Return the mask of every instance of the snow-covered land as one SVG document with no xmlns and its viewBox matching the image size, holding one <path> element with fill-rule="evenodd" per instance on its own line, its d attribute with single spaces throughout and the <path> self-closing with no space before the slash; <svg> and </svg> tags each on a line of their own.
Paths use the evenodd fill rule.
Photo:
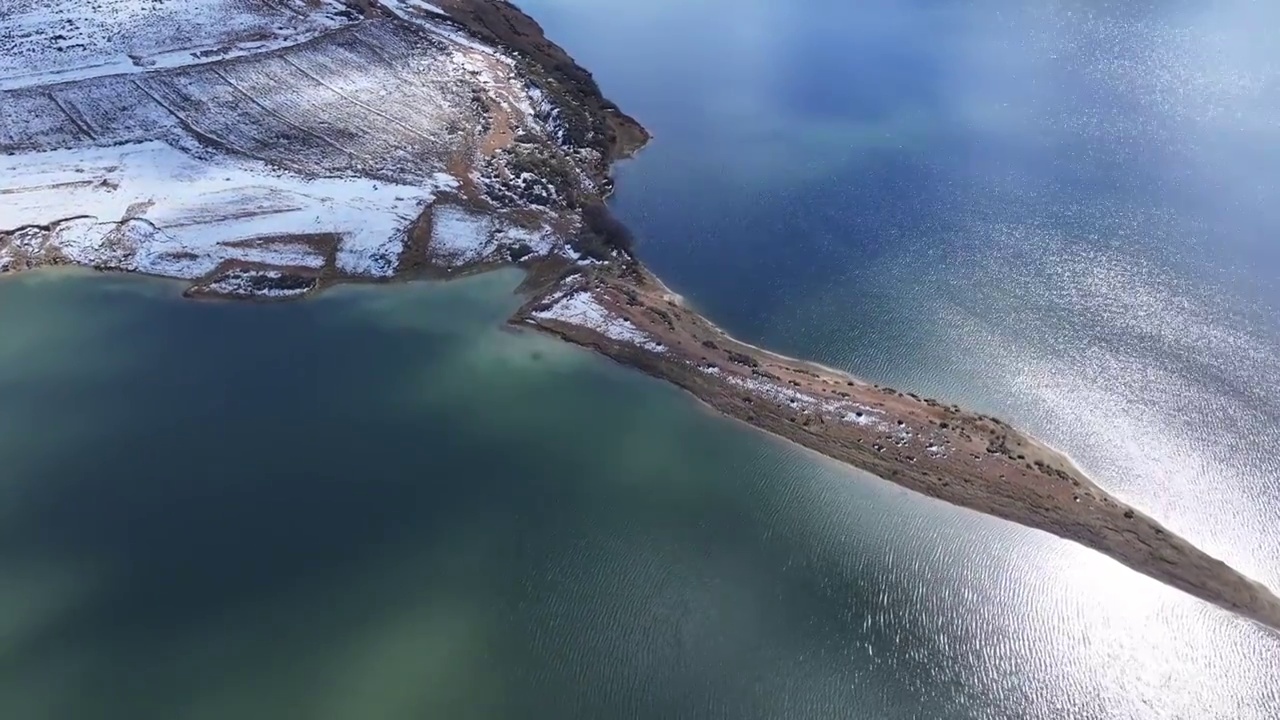
<svg viewBox="0 0 1280 720">
<path fill-rule="evenodd" d="M 305 41 L 359 18 L 337 0 L 3 0 L 0 11 L 0 90 L 175 67 L 282 48 Z"/>
<path fill-rule="evenodd" d="M 488 259 L 496 249 L 493 236 L 493 222 L 491 217 L 452 206 L 437 206 L 433 211 L 433 222 L 431 252 L 436 262 L 444 266 L 455 267 Z"/>
<path fill-rule="evenodd" d="M 396 185 L 359 178 L 304 178 L 249 159 L 220 156 L 200 160 L 157 141 L 111 147 L 27 153 L 0 157 L 0 229 L 23 229 L 23 236 L 45 235 L 42 245 L 79 265 L 103 266 L 181 278 L 196 278 L 211 272 L 227 259 L 288 267 L 320 268 L 327 260 L 317 247 L 289 238 L 327 234 L 340 236 L 336 257 L 338 269 L 354 275 L 384 276 L 394 272 L 407 226 L 440 190 L 453 186 L 453 179 L 440 175 L 436 185 Z M 30 241 L 24 246 L 0 246 L 0 269 L 18 262 L 37 247 Z"/>
<path fill-rule="evenodd" d="M 730 384 L 750 392 L 756 396 L 765 398 L 779 405 L 793 408 L 803 413 L 812 414 L 823 413 L 832 415 L 844 422 L 856 425 L 871 426 L 886 432 L 894 432 L 899 429 L 885 421 L 881 412 L 867 405 L 850 400 L 818 397 L 776 380 L 761 376 L 745 376 L 723 370 L 716 366 L 700 366 L 699 371 L 722 379 Z"/>
<path fill-rule="evenodd" d="M 578 253 L 566 246 L 550 231 L 546 229 L 532 230 L 516 227 L 505 229 L 498 233 L 497 238 L 499 244 L 509 247 L 526 247 L 533 256 L 545 256 L 557 253 L 575 261 L 579 259 Z"/>
<path fill-rule="evenodd" d="M 515 226 L 507 226 L 494 220 L 492 216 L 452 205 L 440 204 L 433 207 L 432 222 L 431 258 L 437 265 L 454 268 L 474 263 L 505 260 L 509 258 L 544 257 L 555 254 L 583 264 L 580 256 L 552 231 L 544 227 L 533 229 Z"/>
<path fill-rule="evenodd" d="M 609 338 L 621 342 L 632 344 L 658 354 L 665 353 L 667 348 L 656 341 L 625 318 L 618 317 L 609 311 L 587 290 L 577 290 L 563 296 L 547 309 L 532 312 L 534 318 L 555 320 L 592 329 Z"/>
<path fill-rule="evenodd" d="M 447 14 L 443 9 L 425 0 L 380 0 L 381 4 L 393 13 L 405 19 L 416 20 L 421 19 L 424 13 Z"/>
<path fill-rule="evenodd" d="M 62 262 L 202 280 L 199 291 L 235 294 L 271 287 L 268 271 L 333 278 L 393 276 L 400 268 L 409 226 L 444 191 L 458 192 L 462 181 L 483 182 L 473 169 L 520 133 L 553 136 L 534 109 L 527 84 L 511 59 L 431 15 L 439 9 L 421 0 L 392 0 L 385 4 L 399 19 L 373 13 L 365 19 L 338 0 L 0 0 L 0 273 Z M 547 228 L 531 229 L 448 204 L 434 212 L 432 259 L 449 267 L 507 257 L 505 249 L 576 256 Z"/>
</svg>

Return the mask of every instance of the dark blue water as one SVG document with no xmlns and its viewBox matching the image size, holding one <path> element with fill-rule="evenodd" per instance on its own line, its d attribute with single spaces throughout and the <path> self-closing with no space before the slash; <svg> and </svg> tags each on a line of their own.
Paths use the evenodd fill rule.
<svg viewBox="0 0 1280 720">
<path fill-rule="evenodd" d="M 500 273 L 451 284 L 345 289 L 312 302 L 266 306 L 183 302 L 169 283 L 80 275 L 36 275 L 0 285 L 0 713 L 20 719 L 564 717 L 799 718 L 1273 718 L 1280 714 L 1280 638 L 1074 545 L 925 500 L 711 416 L 678 392 L 552 340 L 503 329 L 517 277 Z M 621 173 L 617 207 L 639 231 L 644 259 L 709 315 L 743 337 L 1004 414 L 1071 452 L 1098 480 L 1272 586 L 1280 585 L 1280 441 L 1275 189 L 1275 10 L 1255 3 L 1177 4 L 1027 3 L 648 2 L 527 1 L 527 5 L 658 138 Z"/>
</svg>

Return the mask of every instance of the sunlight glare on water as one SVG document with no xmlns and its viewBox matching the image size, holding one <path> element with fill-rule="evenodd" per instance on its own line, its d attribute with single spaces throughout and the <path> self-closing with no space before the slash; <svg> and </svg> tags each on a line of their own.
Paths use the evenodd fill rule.
<svg viewBox="0 0 1280 720">
<path fill-rule="evenodd" d="M 1273 199 L 1280 194 L 1280 53 L 1266 29 L 1280 24 L 1280 5 L 1239 0 L 1221 3 L 945 2 L 646 3 L 644 10 L 566 0 L 535 0 L 553 30 L 594 69 L 608 93 L 653 128 L 657 141 L 622 172 L 616 205 L 640 235 L 641 255 L 691 302 L 734 333 L 874 379 L 1002 415 L 1067 452 L 1099 483 L 1254 578 L 1280 589 L 1280 273 L 1280 217 Z M 969 581 L 1006 617 L 1002 631 L 973 634 L 979 677 L 1023 677 L 1034 686 L 1066 681 L 1077 705 L 1011 703 L 1030 717 L 1272 717 L 1280 708 L 1271 679 L 1280 675 L 1275 636 L 1073 546 L 1050 552 L 1034 541 L 1001 569 L 974 567 Z M 625 47 L 596 40 L 612 31 L 641 39 Z M 663 57 L 644 61 L 644 48 L 663 42 Z"/>
</svg>

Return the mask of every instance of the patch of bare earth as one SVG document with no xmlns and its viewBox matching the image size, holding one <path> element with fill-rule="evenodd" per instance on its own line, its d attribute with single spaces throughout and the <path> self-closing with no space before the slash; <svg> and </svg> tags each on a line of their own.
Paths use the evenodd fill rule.
<svg viewBox="0 0 1280 720">
<path fill-rule="evenodd" d="M 188 297 L 248 300 L 280 300 L 301 297 L 321 289 L 341 277 L 336 265 L 336 256 L 342 237 L 332 233 L 312 233 L 261 237 L 226 242 L 226 246 L 245 249 L 270 250 L 274 247 L 296 248 L 305 247 L 324 260 L 320 267 L 267 264 L 235 259 L 226 260 L 211 272 L 193 281 L 183 294 Z"/>
</svg>

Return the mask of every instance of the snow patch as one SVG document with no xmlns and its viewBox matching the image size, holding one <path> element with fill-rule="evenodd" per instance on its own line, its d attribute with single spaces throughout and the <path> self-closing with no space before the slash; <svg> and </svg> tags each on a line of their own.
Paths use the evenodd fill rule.
<svg viewBox="0 0 1280 720">
<path fill-rule="evenodd" d="M 494 252 L 493 223 L 489 216 L 472 212 L 453 206 L 438 206 L 433 209 L 431 250 L 433 255 L 440 264 L 455 267 L 484 260 Z"/>
<path fill-rule="evenodd" d="M 823 402 L 810 395 L 806 394 L 787 386 L 783 386 L 776 383 L 753 377 L 732 376 L 729 381 L 741 388 L 749 390 L 759 396 L 765 397 L 779 404 L 802 408 L 811 411 L 820 407 Z"/>
<path fill-rule="evenodd" d="M 417 22 L 422 20 L 424 14 L 431 13 L 442 15 L 448 15 L 444 10 L 435 5 L 424 0 L 381 0 L 381 5 L 400 18 Z"/>
<path fill-rule="evenodd" d="M 615 316 L 600 304 L 590 292 L 581 290 L 569 294 L 559 300 L 548 309 L 531 313 L 535 318 L 556 320 L 592 329 L 611 339 L 635 345 L 660 355 L 668 350 L 665 346 L 655 341 L 629 321 Z"/>
<path fill-rule="evenodd" d="M 56 249 L 72 262 L 181 278 L 198 278 L 231 259 L 280 266 L 322 267 L 325 259 L 317 250 L 291 236 L 331 234 L 339 236 L 337 268 L 351 275 L 386 276 L 395 272 L 406 228 L 445 184 L 443 180 L 419 188 L 357 178 L 309 179 L 273 168 L 257 161 L 223 156 L 197 159 L 158 141 L 107 147 L 0 155 L 0 231 L 31 225 L 52 226 L 41 241 L 45 249 Z"/>
<path fill-rule="evenodd" d="M 884 432 L 896 432 L 895 443 L 900 447 L 907 445 L 914 436 L 911 432 L 883 421 L 882 414 L 865 405 L 850 400 L 819 397 L 762 377 L 740 375 L 732 372 L 727 372 L 717 366 L 705 366 L 699 365 L 697 369 L 705 374 L 721 378 L 729 384 L 780 406 L 792 408 L 806 414 L 829 414 L 848 424 L 865 427 L 871 427 Z"/>
<path fill-rule="evenodd" d="M 557 251 L 561 244 L 553 233 L 544 227 L 534 230 L 517 227 L 503 229 L 496 238 L 500 244 L 508 247 L 522 244 L 530 248 L 532 254 L 538 256 L 547 256 Z"/>
<path fill-rule="evenodd" d="M 568 145 L 568 135 L 562 119 L 560 110 L 546 95 L 539 87 L 531 84 L 526 88 L 530 101 L 531 114 L 538 118 L 546 128 L 550 136 L 563 146 Z"/>
</svg>

